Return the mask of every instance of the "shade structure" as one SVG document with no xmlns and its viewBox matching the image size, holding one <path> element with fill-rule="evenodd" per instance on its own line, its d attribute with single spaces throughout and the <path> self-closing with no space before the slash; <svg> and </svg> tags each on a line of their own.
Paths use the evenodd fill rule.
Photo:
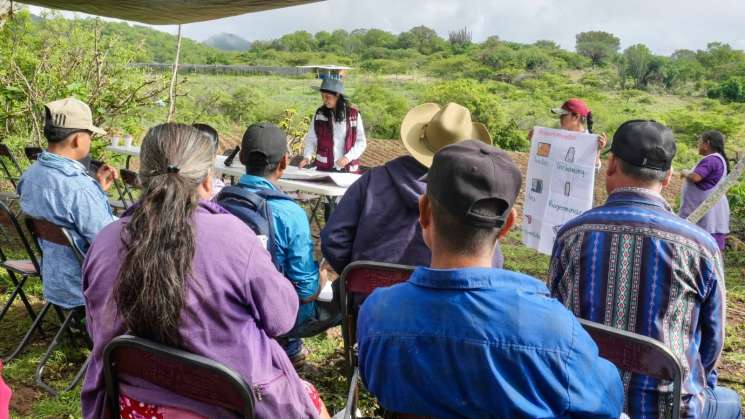
<svg viewBox="0 0 745 419">
<path fill-rule="evenodd" d="M 216 19 L 249 13 L 317 2 L 322 0 L 179 0 L 24 0 L 22 3 L 57 9 L 81 12 L 89 14 L 128 20 L 157 25 L 164 24 L 182 24 Z"/>
</svg>

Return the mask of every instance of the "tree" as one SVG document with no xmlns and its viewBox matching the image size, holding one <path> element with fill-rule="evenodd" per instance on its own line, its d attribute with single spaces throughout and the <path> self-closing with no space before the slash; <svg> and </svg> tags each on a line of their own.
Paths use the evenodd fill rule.
<svg viewBox="0 0 745 419">
<path fill-rule="evenodd" d="M 654 56 L 647 46 L 641 44 L 637 44 L 626 49 L 623 54 L 623 77 L 630 77 L 634 80 L 636 89 L 644 89 L 656 78 L 662 78 L 663 60 L 659 57 Z"/>
<path fill-rule="evenodd" d="M 438 36 L 434 30 L 425 26 L 419 26 L 412 28 L 409 32 L 404 32 L 399 35 L 399 45 L 403 48 L 412 48 L 418 50 L 421 54 L 428 55 L 442 50 L 444 46 L 444 40 Z"/>
<path fill-rule="evenodd" d="M 464 28 L 449 32 L 449 41 L 451 45 L 466 46 L 472 43 L 472 32 L 465 26 Z"/>
<path fill-rule="evenodd" d="M 365 47 L 369 48 L 373 47 L 377 47 L 389 49 L 395 47 L 398 40 L 397 36 L 393 34 L 383 30 L 377 29 L 368 29 L 362 38 Z"/>
<path fill-rule="evenodd" d="M 620 47 L 620 39 L 610 33 L 599 31 L 582 32 L 576 35 L 576 52 L 591 59 L 594 67 L 603 64 L 617 53 Z"/>
<path fill-rule="evenodd" d="M 293 52 L 306 52 L 313 51 L 316 47 L 316 42 L 312 34 L 306 31 L 298 31 L 293 33 L 282 36 L 278 41 L 281 49 Z"/>
</svg>

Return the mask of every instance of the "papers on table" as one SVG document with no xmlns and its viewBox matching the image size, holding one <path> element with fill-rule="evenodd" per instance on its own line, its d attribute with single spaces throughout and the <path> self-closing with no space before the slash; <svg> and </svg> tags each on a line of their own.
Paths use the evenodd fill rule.
<svg viewBox="0 0 745 419">
<path fill-rule="evenodd" d="M 533 131 L 532 143 L 529 159 L 524 209 L 523 234 L 523 241 L 525 245 L 545 254 L 550 254 L 559 228 L 569 220 L 592 208 L 595 174 L 595 165 L 597 149 L 597 135 L 537 127 Z"/>
<path fill-rule="evenodd" d="M 331 181 L 338 186 L 347 188 L 353 184 L 360 176 L 356 174 L 348 173 L 324 172 L 313 169 L 301 169 L 294 166 L 289 166 L 286 170 L 281 179 L 293 180 L 325 182 Z"/>
</svg>

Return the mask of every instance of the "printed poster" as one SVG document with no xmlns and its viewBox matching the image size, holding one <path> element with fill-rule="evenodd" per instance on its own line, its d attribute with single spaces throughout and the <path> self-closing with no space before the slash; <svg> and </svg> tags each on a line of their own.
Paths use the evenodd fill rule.
<svg viewBox="0 0 745 419">
<path fill-rule="evenodd" d="M 597 150 L 597 135 L 563 130 L 535 127 L 530 150 L 524 208 L 524 219 L 522 225 L 524 245 L 550 256 L 557 231 L 564 223 L 592 208 L 595 177 L 595 165 Z"/>
</svg>

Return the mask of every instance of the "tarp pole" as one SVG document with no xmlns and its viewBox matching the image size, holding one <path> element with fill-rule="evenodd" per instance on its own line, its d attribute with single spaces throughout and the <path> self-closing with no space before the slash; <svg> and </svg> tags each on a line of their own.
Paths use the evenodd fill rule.
<svg viewBox="0 0 745 419">
<path fill-rule="evenodd" d="M 745 173 L 745 157 L 743 157 L 720 185 L 704 200 L 699 207 L 688 216 L 687 220 L 692 223 L 697 224 L 732 187 L 738 182 L 740 177 Z"/>
<path fill-rule="evenodd" d="M 175 59 L 173 66 L 172 76 L 170 84 L 169 93 L 169 110 L 167 120 L 167 122 L 171 122 L 175 113 L 176 91 L 176 85 L 179 63 L 181 47 L 182 37 L 182 26 L 178 25 L 177 47 Z"/>
</svg>

